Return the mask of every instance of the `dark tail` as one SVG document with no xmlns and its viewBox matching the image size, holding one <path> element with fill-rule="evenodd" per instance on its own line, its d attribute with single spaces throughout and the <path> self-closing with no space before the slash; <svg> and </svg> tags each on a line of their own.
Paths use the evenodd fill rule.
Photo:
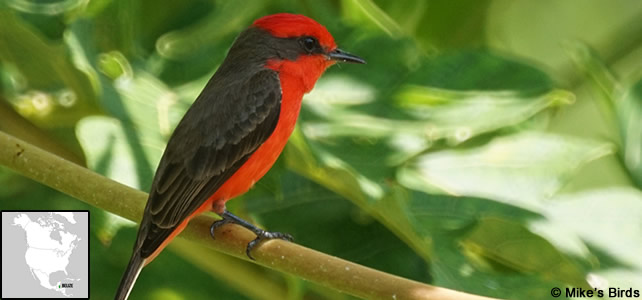
<svg viewBox="0 0 642 300">
<path fill-rule="evenodd" d="M 134 250 L 132 256 L 125 272 L 122 278 L 116 295 L 114 300 L 125 300 L 127 299 L 140 272 L 143 267 L 145 259 L 141 258 L 140 251 Z"/>
</svg>

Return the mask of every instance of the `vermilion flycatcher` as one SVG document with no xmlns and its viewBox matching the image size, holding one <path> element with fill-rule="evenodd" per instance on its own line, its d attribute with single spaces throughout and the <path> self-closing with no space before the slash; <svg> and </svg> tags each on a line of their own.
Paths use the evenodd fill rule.
<svg viewBox="0 0 642 300">
<path fill-rule="evenodd" d="M 117 292 L 116 299 L 126 299 L 142 267 L 152 261 L 173 238 L 183 230 L 191 218 L 210 209 L 224 218 L 212 224 L 211 231 L 224 223 L 235 223 L 253 231 L 258 237 L 247 245 L 246 253 L 251 258 L 251 249 L 265 239 L 278 238 L 291 240 L 290 235 L 263 231 L 225 210 L 225 202 L 244 193 L 270 169 L 282 151 L 295 126 L 301 105 L 302 96 L 311 90 L 325 69 L 337 62 L 366 63 L 363 59 L 338 49 L 333 38 L 324 26 L 305 16 L 282 13 L 260 18 L 238 36 L 221 65 L 177 126 L 168 143 L 155 175 L 132 255 Z"/>
</svg>

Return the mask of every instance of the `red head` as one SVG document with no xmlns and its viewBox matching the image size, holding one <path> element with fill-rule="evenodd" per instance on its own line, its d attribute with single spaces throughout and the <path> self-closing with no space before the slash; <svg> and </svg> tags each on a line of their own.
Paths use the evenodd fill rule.
<svg viewBox="0 0 642 300">
<path fill-rule="evenodd" d="M 285 13 L 270 15 L 257 19 L 253 24 L 254 27 L 264 30 L 274 37 L 296 41 L 296 47 L 299 52 L 295 59 L 291 60 L 282 58 L 269 60 L 266 66 L 277 71 L 283 76 L 288 76 L 302 82 L 303 92 L 307 92 L 311 90 L 317 80 L 325 70 L 328 67 L 337 62 L 366 63 L 363 59 L 345 52 L 337 48 L 334 39 L 324 26 L 313 20 L 305 16 Z"/>
<path fill-rule="evenodd" d="M 257 19 L 252 25 L 263 29 L 269 32 L 274 36 L 284 38 L 291 38 L 303 36 L 308 36 L 315 37 L 319 42 L 322 47 L 332 51 L 337 47 L 332 36 L 325 27 L 314 20 L 302 15 L 298 15 L 285 13 L 280 13 L 278 14 L 270 15 Z"/>
</svg>

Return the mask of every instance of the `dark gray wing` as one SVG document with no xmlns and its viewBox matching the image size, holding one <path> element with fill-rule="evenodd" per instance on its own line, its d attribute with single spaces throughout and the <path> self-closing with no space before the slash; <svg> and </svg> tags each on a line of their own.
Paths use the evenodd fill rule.
<svg viewBox="0 0 642 300">
<path fill-rule="evenodd" d="M 189 216 L 199 207 L 229 178 L 235 173 L 259 146 L 265 142 L 274 130 L 279 118 L 281 98 L 280 84 L 277 72 L 267 69 L 262 69 L 246 80 L 238 80 L 226 78 L 213 78 L 180 122 L 169 141 L 156 173 L 145 210 L 136 246 L 144 257 L 151 255 L 185 218 Z"/>
</svg>

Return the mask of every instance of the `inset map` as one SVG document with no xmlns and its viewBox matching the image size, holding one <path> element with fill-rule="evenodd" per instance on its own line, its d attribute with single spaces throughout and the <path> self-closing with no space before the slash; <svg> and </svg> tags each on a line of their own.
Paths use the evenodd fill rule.
<svg viewBox="0 0 642 300">
<path fill-rule="evenodd" d="M 2 298 L 89 298 L 89 211 L 2 211 Z"/>
</svg>

